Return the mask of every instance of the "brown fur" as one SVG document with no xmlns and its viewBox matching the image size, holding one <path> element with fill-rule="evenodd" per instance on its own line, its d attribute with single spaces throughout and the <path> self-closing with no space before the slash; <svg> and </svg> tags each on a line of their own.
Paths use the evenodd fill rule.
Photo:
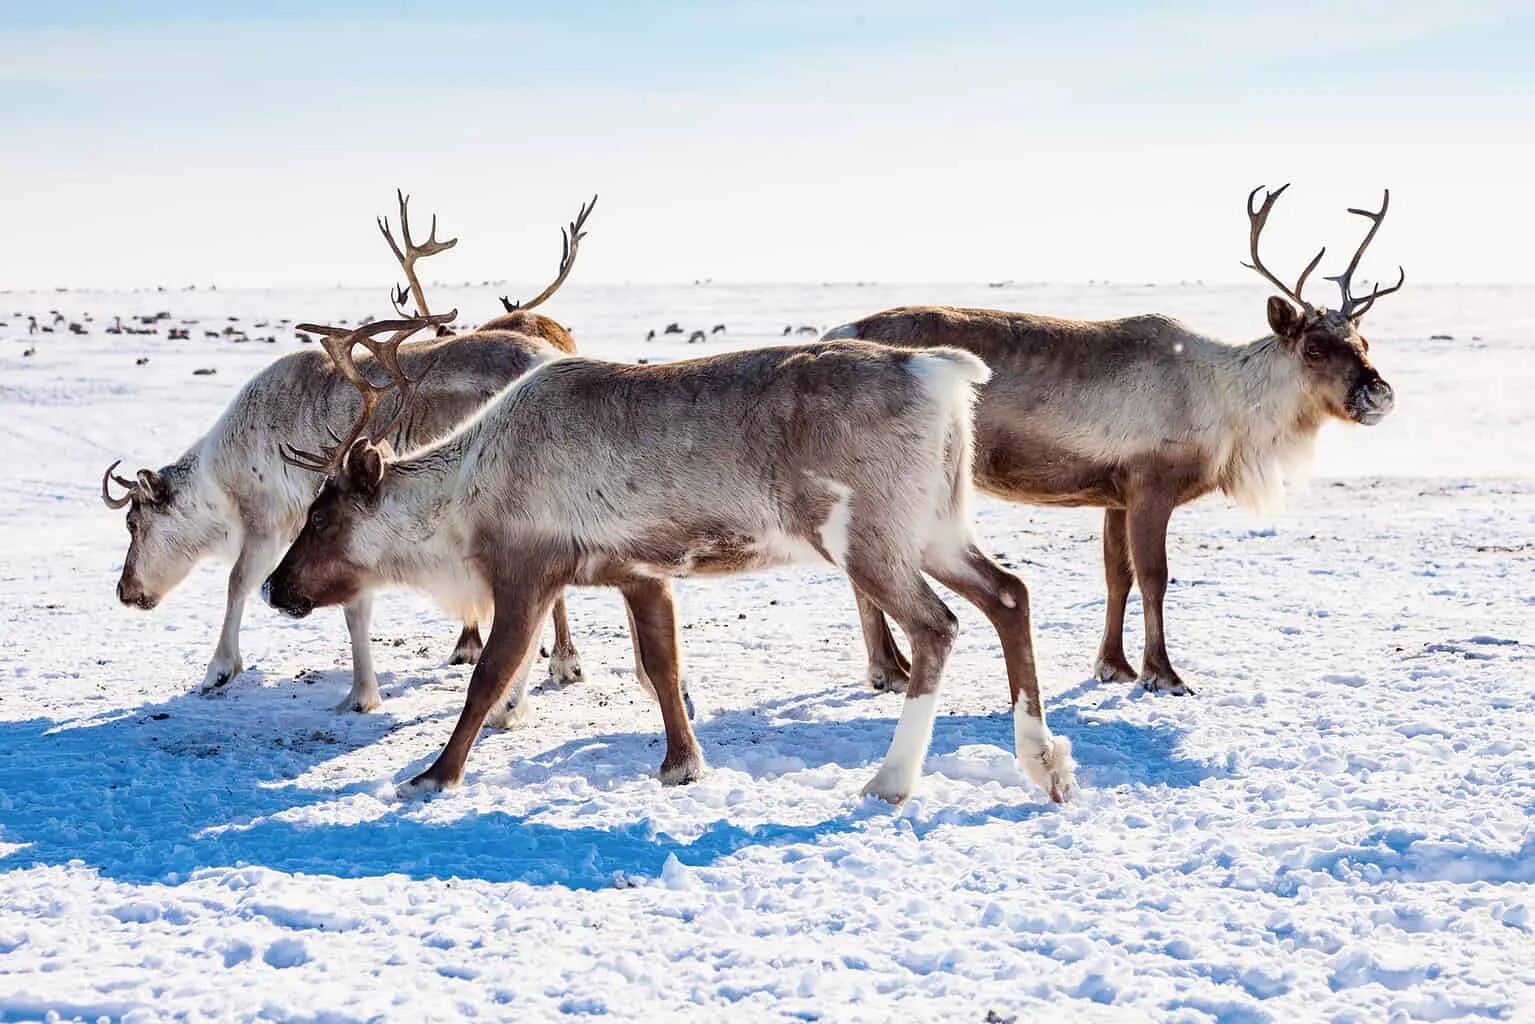
<svg viewBox="0 0 1535 1024">
<path fill-rule="evenodd" d="M 1122 650 L 1123 609 L 1132 578 L 1141 584 L 1146 621 L 1146 645 L 1140 677 L 1148 688 L 1186 692 L 1166 653 L 1161 613 L 1167 578 L 1165 532 L 1173 508 L 1218 489 L 1253 504 L 1272 496 L 1288 452 L 1305 448 L 1326 418 L 1373 423 L 1392 403 L 1391 391 L 1367 359 L 1368 344 L 1353 321 L 1325 310 L 1302 312 L 1276 296 L 1268 306 L 1272 334 L 1244 347 L 1215 342 L 1162 315 L 1143 315 L 1108 321 L 1076 321 L 1016 312 L 948 307 L 905 307 L 888 310 L 831 331 L 827 338 L 857 338 L 906 347 L 953 346 L 978 354 L 994 370 L 977 403 L 974 474 L 977 487 L 1001 498 L 1041 505 L 1105 507 L 1104 553 L 1109 602 L 1097 671 L 1105 679 L 1135 679 Z M 871 680 L 879 687 L 898 685 L 906 673 L 887 625 L 861 601 L 861 621 L 878 632 L 867 640 Z"/>
<path fill-rule="evenodd" d="M 480 587 L 494 593 L 497 614 L 462 715 L 442 755 L 411 787 L 435 788 L 457 784 L 479 728 L 521 706 L 521 687 L 506 698 L 542 610 L 566 584 L 612 586 L 622 590 L 633 623 L 638 677 L 659 700 L 668 738 L 662 781 L 684 783 L 702 771 L 703 759 L 684 715 L 668 577 L 737 572 L 819 557 L 844 569 L 856 588 L 896 620 L 914 641 L 910 693 L 891 751 L 869 791 L 896 801 L 908 795 L 927 745 L 939 679 L 958 624 L 923 578 L 924 569 L 982 606 L 998 625 L 1024 724 L 1019 754 L 1027 771 L 1059 800 L 1070 788 L 1069 744 L 1049 735 L 1038 696 L 1024 585 L 981 554 L 970 539 L 968 508 L 972 386 L 986 377 L 985 365 L 966 353 L 939 350 L 917 353 L 851 341 L 734 353 L 656 366 L 634 366 L 573 358 L 547 363 L 507 390 L 480 416 L 438 445 L 397 460 L 360 441 L 313 503 L 309 523 L 268 582 L 272 604 L 295 615 L 389 581 L 431 588 Z"/>
</svg>

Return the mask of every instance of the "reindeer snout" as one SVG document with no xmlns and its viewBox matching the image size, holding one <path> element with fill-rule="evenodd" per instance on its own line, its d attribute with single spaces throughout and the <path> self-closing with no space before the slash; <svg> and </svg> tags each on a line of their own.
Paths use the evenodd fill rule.
<svg viewBox="0 0 1535 1024">
<path fill-rule="evenodd" d="M 261 596 L 268 605 L 284 614 L 297 618 L 303 618 L 313 610 L 312 602 L 296 594 L 289 592 L 288 588 L 282 586 L 280 582 L 274 587 L 274 577 L 269 577 L 261 586 Z"/>
<path fill-rule="evenodd" d="M 155 605 L 156 601 L 148 595 L 136 581 L 131 580 L 125 576 L 119 579 L 117 586 L 117 597 L 122 604 L 146 610 L 152 609 Z"/>
<path fill-rule="evenodd" d="M 1355 421 L 1365 425 L 1372 425 L 1378 422 L 1394 409 L 1394 391 L 1387 381 L 1374 374 L 1370 379 L 1364 382 L 1356 388 L 1350 399 L 1350 411 Z"/>
</svg>

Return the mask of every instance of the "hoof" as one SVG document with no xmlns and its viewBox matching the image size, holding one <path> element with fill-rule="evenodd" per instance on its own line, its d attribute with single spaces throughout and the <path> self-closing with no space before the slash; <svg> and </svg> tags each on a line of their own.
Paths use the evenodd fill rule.
<svg viewBox="0 0 1535 1024">
<path fill-rule="evenodd" d="M 584 675 L 578 653 L 573 649 L 562 651 L 557 648 L 549 659 L 549 676 L 551 680 L 562 685 L 578 682 L 584 680 Z"/>
<path fill-rule="evenodd" d="M 1140 677 L 1139 681 L 1144 690 L 1149 693 L 1166 693 L 1176 696 L 1183 696 L 1192 695 L 1195 691 L 1181 680 L 1176 673 L 1169 672 L 1161 673 L 1146 673 Z"/>
<path fill-rule="evenodd" d="M 211 664 L 208 668 L 199 692 L 204 697 L 222 692 L 232 680 L 238 676 L 243 670 L 243 664 L 237 661 L 230 665 Z"/>
<path fill-rule="evenodd" d="M 708 768 L 701 752 L 695 750 L 675 763 L 669 758 L 663 764 L 660 771 L 660 781 L 667 786 L 685 785 L 699 780 L 707 773 Z"/>
<path fill-rule="evenodd" d="M 1094 668 L 1094 675 L 1099 681 L 1107 683 L 1128 683 L 1137 680 L 1137 674 L 1122 657 L 1118 659 L 1108 659 L 1100 657 Z"/>
<path fill-rule="evenodd" d="M 405 800 L 417 799 L 457 787 L 457 782 L 448 783 L 431 776 L 429 772 L 417 776 L 396 788 L 396 795 L 398 799 Z"/>
<path fill-rule="evenodd" d="M 518 727 L 528 722 L 531 716 L 531 702 L 524 699 L 512 704 L 505 705 L 487 717 L 486 724 L 491 728 L 499 730 L 506 730 Z"/>
<path fill-rule="evenodd" d="M 461 644 L 454 649 L 448 660 L 448 665 L 472 665 L 477 664 L 483 649 L 482 645 Z"/>
<path fill-rule="evenodd" d="M 908 673 L 898 668 L 869 666 L 867 677 L 870 687 L 877 692 L 902 693 L 906 691 L 909 681 Z"/>
<path fill-rule="evenodd" d="M 382 704 L 380 696 L 376 688 L 370 693 L 357 694 L 350 693 L 333 708 L 336 713 L 358 713 L 363 714 L 375 712 L 381 709 Z"/>
<path fill-rule="evenodd" d="M 889 777 L 882 770 L 862 788 L 861 794 L 866 797 L 873 797 L 895 806 L 903 804 L 910 796 L 911 786 L 904 781 Z"/>
<path fill-rule="evenodd" d="M 1075 764 L 1071 754 L 1070 740 L 1060 736 L 1051 736 L 1045 740 L 1042 750 L 1037 754 L 1020 758 L 1020 765 L 1030 779 L 1048 793 L 1053 802 L 1062 803 L 1068 800 L 1076 788 L 1074 773 Z"/>
</svg>

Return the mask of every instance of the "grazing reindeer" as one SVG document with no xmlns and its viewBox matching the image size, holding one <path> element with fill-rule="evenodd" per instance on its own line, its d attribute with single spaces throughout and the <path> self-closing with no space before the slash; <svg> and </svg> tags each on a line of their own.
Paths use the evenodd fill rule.
<svg viewBox="0 0 1535 1024">
<path fill-rule="evenodd" d="M 433 592 L 483 589 L 494 596 L 495 620 L 456 727 L 437 761 L 405 787 L 407 794 L 456 785 L 483 724 L 505 725 L 523 712 L 529 648 L 550 602 L 569 584 L 617 587 L 628 607 L 639 681 L 658 699 L 668 741 L 660 777 L 667 784 L 690 782 L 706 767 L 685 711 L 670 577 L 734 573 L 806 560 L 839 565 L 866 599 L 893 617 L 913 639 L 913 666 L 907 697 L 889 752 L 866 792 L 898 802 L 910 795 L 929 744 L 940 677 L 958 624 L 922 576 L 928 572 L 986 611 L 1000 633 L 1013 694 L 1018 757 L 1031 778 L 1060 801 L 1073 785 L 1068 741 L 1051 736 L 1044 719 L 1035 672 L 1026 588 L 974 544 L 968 514 L 972 388 L 989 375 L 979 358 L 957 350 L 904 351 L 855 341 L 741 352 L 657 366 L 632 366 L 571 357 L 547 363 L 522 378 L 448 438 L 400 458 L 366 437 L 353 442 L 311 506 L 308 522 L 263 591 L 274 607 L 294 616 L 349 601 L 383 583 L 411 585 Z M 330 349 L 345 362 L 350 345 L 384 328 L 373 324 Z"/>
<path fill-rule="evenodd" d="M 942 307 L 904 307 L 883 312 L 829 331 L 826 338 L 857 338 L 905 346 L 955 346 L 979 354 L 994 371 L 977 409 L 975 481 L 987 493 L 1034 504 L 1105 507 L 1103 548 L 1108 592 L 1106 622 L 1094 672 L 1105 682 L 1137 679 L 1121 647 L 1124 609 L 1132 581 L 1140 584 L 1145 622 L 1145 643 L 1140 680 L 1148 691 L 1190 692 L 1168 660 L 1163 630 L 1163 602 L 1168 575 L 1164 540 L 1173 509 L 1217 489 L 1246 507 L 1266 508 L 1277 502 L 1287 473 L 1306 461 L 1321 423 L 1330 418 L 1373 425 L 1393 409 L 1393 391 L 1372 365 L 1358 322 L 1378 298 L 1399 290 L 1405 279 L 1358 299 L 1351 293 L 1352 276 L 1387 212 L 1389 191 L 1379 211 L 1351 210 L 1372 224 L 1345 271 L 1334 278 L 1343 293 L 1336 311 L 1313 305 L 1300 297 L 1306 280 L 1323 255 L 1318 252 L 1292 290 L 1266 269 L 1257 254 L 1260 235 L 1282 187 L 1255 209 L 1249 195 L 1251 265 L 1283 294 L 1268 299 L 1269 334 L 1245 346 L 1220 343 L 1162 315 L 1145 315 L 1110 321 L 1073 321 L 1013 312 Z M 908 669 L 879 611 L 859 597 L 873 685 L 899 689 Z"/>
<path fill-rule="evenodd" d="M 116 461 L 102 477 L 102 499 L 110 509 L 126 508 L 130 542 L 116 593 L 125 605 L 151 610 L 205 558 L 231 560 L 224 625 L 201 687 L 204 693 L 216 692 L 243 670 L 238 634 L 246 599 L 270 571 L 302 525 L 304 512 L 315 493 L 315 478 L 278 456 L 278 437 L 312 450 L 335 438 L 330 422 L 345 422 L 358 408 L 357 390 L 326 356 L 312 350 L 282 357 L 249 381 L 214 426 L 176 461 L 157 470 L 141 469 L 132 480 L 115 475 Z M 497 318 L 494 329 L 426 342 L 398 352 L 398 365 L 419 376 L 429 363 L 437 369 L 425 388 L 431 401 L 409 416 L 397 415 L 381 436 L 401 450 L 441 437 L 534 364 L 574 351 L 569 335 L 550 319 L 524 310 L 513 320 Z M 353 686 L 338 710 L 371 711 L 381 704 L 367 636 L 371 600 L 363 593 L 345 609 L 352 644 Z M 581 671 L 561 602 L 556 607 L 556 645 L 549 664 L 552 676 L 566 682 L 580 677 Z M 452 663 L 473 663 L 482 648 L 476 618 L 468 618 L 450 659 Z M 411 239 L 407 227 L 401 260 L 414 284 L 414 261 L 426 252 Z M 377 372 L 369 358 L 356 365 L 363 377 Z M 108 492 L 109 480 L 127 489 L 120 497 Z"/>
</svg>

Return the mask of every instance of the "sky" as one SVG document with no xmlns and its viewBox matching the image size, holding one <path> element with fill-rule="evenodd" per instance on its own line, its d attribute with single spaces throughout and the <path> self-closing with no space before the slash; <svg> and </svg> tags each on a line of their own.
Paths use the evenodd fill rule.
<svg viewBox="0 0 1535 1024">
<path fill-rule="evenodd" d="M 0 288 L 377 284 L 399 276 L 372 218 L 392 211 L 395 186 L 411 191 L 419 232 L 435 210 L 458 248 L 422 264 L 426 280 L 541 282 L 558 259 L 558 229 L 592 193 L 601 194 L 577 274 L 589 282 L 757 281 L 1242 280 L 1247 238 L 1244 198 L 1253 186 L 1294 183 L 1270 219 L 1264 259 L 1289 278 L 1325 243 L 1327 274 L 1344 264 L 1365 227 L 1346 207 L 1375 205 L 1389 186 L 1393 205 L 1361 276 L 1391 276 L 1400 262 L 1414 282 L 1535 282 L 1529 239 L 1535 236 L 1535 5 L 1498 0 L 1097 3 L 996 2 L 511 3 L 277 2 L 226 5 L 162 0 L 0 5 Z"/>
</svg>

